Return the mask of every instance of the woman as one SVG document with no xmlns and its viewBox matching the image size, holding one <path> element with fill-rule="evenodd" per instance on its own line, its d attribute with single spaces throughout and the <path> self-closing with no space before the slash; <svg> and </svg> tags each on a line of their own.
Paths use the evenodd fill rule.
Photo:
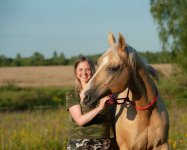
<svg viewBox="0 0 187 150">
<path fill-rule="evenodd" d="M 71 91 L 66 94 L 66 105 L 71 115 L 72 119 L 70 131 L 70 135 L 69 140 L 67 144 L 67 150 L 74 150 L 76 149 L 85 150 L 109 149 L 111 141 L 111 137 L 113 137 L 113 133 L 112 133 L 110 121 L 109 116 L 110 118 L 109 113 L 108 114 L 109 109 L 107 105 L 105 105 L 106 101 L 110 98 L 107 96 L 100 100 L 99 104 L 98 104 L 93 108 L 86 107 L 86 106 L 82 104 L 84 89 L 85 88 L 87 83 L 93 75 L 95 71 L 95 68 L 93 63 L 89 58 L 82 56 L 80 56 L 77 60 L 74 65 L 74 71 L 76 83 L 76 87 L 74 91 Z"/>
</svg>

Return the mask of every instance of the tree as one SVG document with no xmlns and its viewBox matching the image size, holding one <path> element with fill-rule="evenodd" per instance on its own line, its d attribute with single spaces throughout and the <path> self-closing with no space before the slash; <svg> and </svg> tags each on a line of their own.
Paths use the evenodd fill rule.
<svg viewBox="0 0 187 150">
<path fill-rule="evenodd" d="M 13 64 L 11 65 L 16 66 L 22 66 L 23 65 L 22 62 L 22 58 L 20 53 L 17 53 L 16 57 L 13 61 Z"/>
<path fill-rule="evenodd" d="M 187 43 L 186 45 L 187 37 L 187 0 L 150 0 L 151 9 L 150 10 L 152 15 L 154 19 L 158 24 L 159 36 L 163 46 L 163 50 L 170 49 L 177 62 L 182 69 L 187 73 L 187 66 L 186 68 L 187 60 Z"/>
<path fill-rule="evenodd" d="M 58 54 L 55 50 L 53 53 L 53 57 L 54 59 L 58 58 Z"/>
<path fill-rule="evenodd" d="M 55 51 L 54 51 L 52 59 L 52 65 L 67 65 L 67 61 L 63 52 L 62 52 L 58 55 L 59 54 Z"/>
<path fill-rule="evenodd" d="M 39 53 L 40 52 L 36 52 L 32 55 L 34 56 L 31 56 L 31 59 L 32 65 L 37 66 L 45 65 L 45 59 L 44 55 Z"/>
<path fill-rule="evenodd" d="M 59 56 L 59 62 L 60 64 L 58 65 L 67 65 L 67 61 L 65 56 L 63 52 L 61 52 Z"/>
<path fill-rule="evenodd" d="M 4 55 L 0 54 L 0 66 L 6 66 L 7 59 Z"/>
</svg>

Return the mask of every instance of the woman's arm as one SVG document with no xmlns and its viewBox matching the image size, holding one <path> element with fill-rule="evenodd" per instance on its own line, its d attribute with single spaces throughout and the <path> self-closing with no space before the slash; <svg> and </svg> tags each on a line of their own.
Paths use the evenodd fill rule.
<svg viewBox="0 0 187 150">
<path fill-rule="evenodd" d="M 91 121 L 105 106 L 106 101 L 110 98 L 108 97 L 109 96 L 105 97 L 102 99 L 101 100 L 99 106 L 94 109 L 90 111 L 85 114 L 82 114 L 80 105 L 75 105 L 69 108 L 70 113 L 72 117 L 79 126 L 82 126 Z"/>
</svg>

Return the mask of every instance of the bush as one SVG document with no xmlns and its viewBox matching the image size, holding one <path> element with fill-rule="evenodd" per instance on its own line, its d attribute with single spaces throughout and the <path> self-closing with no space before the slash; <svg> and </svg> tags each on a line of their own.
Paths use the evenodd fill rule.
<svg viewBox="0 0 187 150">
<path fill-rule="evenodd" d="M 0 87 L 0 110 L 7 109 L 22 110 L 38 108 L 39 107 L 46 107 L 44 106 L 51 107 L 56 107 L 65 105 L 65 94 L 68 89 L 56 88 L 21 88 L 17 87 L 10 85 L 12 86 Z"/>
</svg>

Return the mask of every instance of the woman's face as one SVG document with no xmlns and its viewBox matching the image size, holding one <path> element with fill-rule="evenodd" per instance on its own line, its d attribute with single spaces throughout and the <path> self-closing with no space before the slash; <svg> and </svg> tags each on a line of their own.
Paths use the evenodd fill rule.
<svg viewBox="0 0 187 150">
<path fill-rule="evenodd" d="M 88 62 L 86 61 L 82 62 L 80 62 L 77 67 L 76 70 L 76 75 L 78 79 L 79 79 L 81 83 L 87 83 L 92 76 L 92 73 L 91 68 Z"/>
</svg>

